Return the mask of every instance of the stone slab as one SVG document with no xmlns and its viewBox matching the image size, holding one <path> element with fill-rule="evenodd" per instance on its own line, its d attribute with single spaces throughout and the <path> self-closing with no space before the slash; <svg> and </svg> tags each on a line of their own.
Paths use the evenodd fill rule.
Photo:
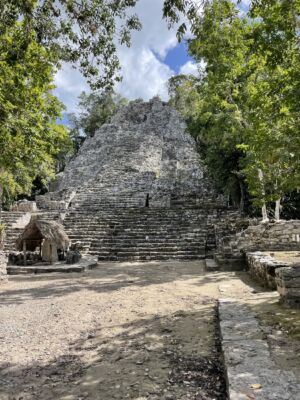
<svg viewBox="0 0 300 400">
<path fill-rule="evenodd" d="M 0 249 L 0 285 L 6 282 L 7 280 L 7 270 L 6 272 L 7 264 L 7 259 L 6 254 L 2 251 Z"/>
<path fill-rule="evenodd" d="M 7 267 L 7 273 L 10 275 L 34 274 L 57 273 L 78 273 L 95 268 L 98 264 L 97 260 L 92 257 L 83 257 L 79 262 L 75 264 L 69 265 L 58 263 L 51 265 L 46 265 L 24 266 L 11 266 Z"/>
<path fill-rule="evenodd" d="M 280 370 L 271 357 L 267 341 L 264 337 L 263 332 L 253 311 L 245 305 L 239 303 L 237 299 L 224 298 L 219 300 L 219 312 L 223 351 L 227 375 L 229 395 L 230 400 L 247 400 L 251 399 L 260 400 L 300 400 L 300 385 L 297 381 L 293 373 L 289 371 Z"/>
<path fill-rule="evenodd" d="M 206 264 L 206 268 L 205 266 L 206 271 L 215 271 L 219 270 L 219 266 L 217 264 L 214 259 L 206 259 L 205 262 Z"/>
</svg>

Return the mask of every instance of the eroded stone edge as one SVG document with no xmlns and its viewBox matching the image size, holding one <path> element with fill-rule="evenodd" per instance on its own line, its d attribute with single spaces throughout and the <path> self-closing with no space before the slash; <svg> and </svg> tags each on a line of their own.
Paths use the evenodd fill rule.
<svg viewBox="0 0 300 400">
<path fill-rule="evenodd" d="M 218 303 L 222 346 L 228 385 L 228 395 L 230 400 L 247 400 L 251 399 L 260 400 L 300 400 L 300 387 L 293 372 L 279 369 L 272 359 L 267 341 L 264 336 L 255 314 L 250 308 L 243 304 L 239 304 L 238 299 L 228 298 L 221 298 Z"/>
</svg>

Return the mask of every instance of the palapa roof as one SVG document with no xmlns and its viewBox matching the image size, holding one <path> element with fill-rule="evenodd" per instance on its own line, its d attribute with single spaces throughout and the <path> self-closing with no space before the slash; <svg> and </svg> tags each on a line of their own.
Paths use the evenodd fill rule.
<svg viewBox="0 0 300 400">
<path fill-rule="evenodd" d="M 34 219 L 26 226 L 21 234 L 16 241 L 16 247 L 18 251 L 22 251 L 24 241 L 26 241 L 26 249 L 30 251 L 34 251 L 39 244 L 43 239 L 49 240 L 56 245 L 57 248 L 62 249 L 67 249 L 70 243 L 70 240 L 64 230 L 63 226 L 57 222 L 45 220 Z"/>
</svg>

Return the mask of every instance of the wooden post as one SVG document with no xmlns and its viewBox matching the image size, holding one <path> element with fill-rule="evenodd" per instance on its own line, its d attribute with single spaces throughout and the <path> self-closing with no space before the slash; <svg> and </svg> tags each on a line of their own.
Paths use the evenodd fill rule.
<svg viewBox="0 0 300 400">
<path fill-rule="evenodd" d="M 42 257 L 42 241 L 40 241 L 39 248 L 39 254 L 41 260 Z"/>
<path fill-rule="evenodd" d="M 25 266 L 27 265 L 27 261 L 26 246 L 26 240 L 23 240 L 23 255 L 24 261 L 23 259 L 24 263 L 24 267 Z"/>
</svg>

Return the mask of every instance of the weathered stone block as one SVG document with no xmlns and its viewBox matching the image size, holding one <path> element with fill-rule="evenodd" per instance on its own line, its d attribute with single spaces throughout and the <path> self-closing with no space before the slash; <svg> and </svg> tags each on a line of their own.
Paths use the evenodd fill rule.
<svg viewBox="0 0 300 400">
<path fill-rule="evenodd" d="M 300 264 L 294 264 L 294 265 L 276 270 L 276 279 L 277 289 L 280 295 L 283 302 L 288 305 L 295 307 L 300 308 Z"/>
<path fill-rule="evenodd" d="M 256 280 L 263 286 L 268 288 L 272 290 L 276 290 L 277 286 L 275 278 L 276 274 L 276 270 L 280 268 L 286 267 L 290 264 L 276 261 L 273 257 L 268 254 L 260 252 L 255 252 L 253 253 L 247 253 L 246 258 L 249 271 L 250 275 Z"/>
<path fill-rule="evenodd" d="M 37 210 L 37 206 L 35 201 L 32 201 L 22 200 L 13 204 L 12 209 L 12 211 L 26 212 L 36 212 Z"/>
<path fill-rule="evenodd" d="M 0 249 L 0 285 L 6 282 L 7 280 L 7 259 L 6 254 L 2 251 Z"/>
</svg>

